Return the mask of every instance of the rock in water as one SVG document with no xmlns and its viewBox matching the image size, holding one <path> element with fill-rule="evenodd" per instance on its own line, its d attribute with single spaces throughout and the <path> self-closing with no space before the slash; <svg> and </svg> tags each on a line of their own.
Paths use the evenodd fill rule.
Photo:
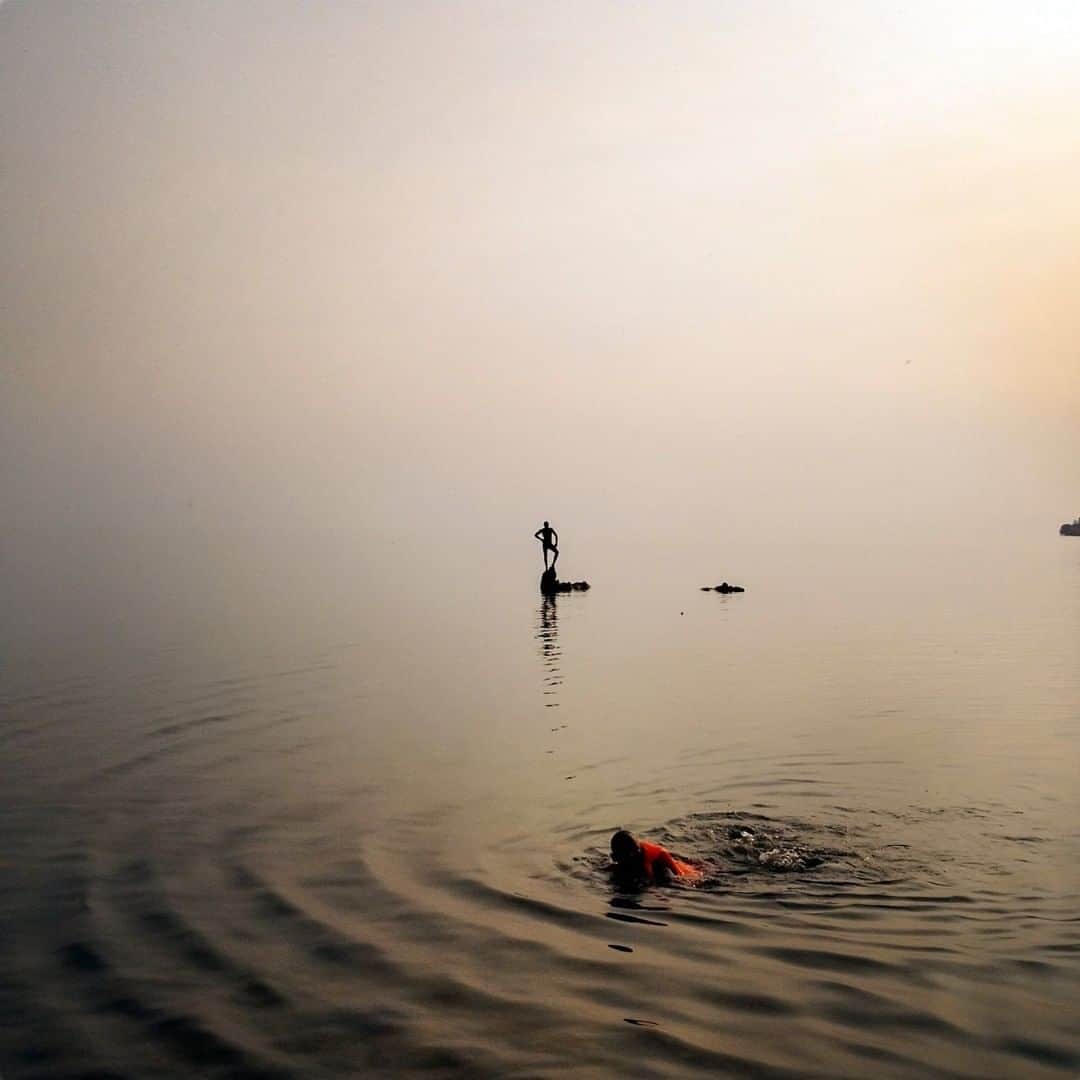
<svg viewBox="0 0 1080 1080">
<path fill-rule="evenodd" d="M 543 574 L 540 580 L 540 593 L 545 596 L 554 596 L 561 592 L 578 591 L 586 591 L 591 587 L 587 581 L 570 582 L 558 581 L 554 569 L 548 569 Z"/>
</svg>

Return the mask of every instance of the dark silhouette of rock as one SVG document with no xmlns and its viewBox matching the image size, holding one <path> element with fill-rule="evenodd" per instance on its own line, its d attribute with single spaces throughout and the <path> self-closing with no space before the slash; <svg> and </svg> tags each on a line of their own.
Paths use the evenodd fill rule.
<svg viewBox="0 0 1080 1080">
<path fill-rule="evenodd" d="M 743 587 L 729 584 L 725 581 L 715 587 L 711 587 L 711 591 L 727 594 L 728 593 L 741 593 L 745 591 Z M 703 587 L 703 591 L 710 591 L 710 587 Z"/>
<path fill-rule="evenodd" d="M 543 596 L 553 596 L 561 592 L 578 591 L 588 591 L 591 587 L 587 581 L 570 582 L 559 581 L 556 576 L 554 568 L 550 568 L 542 574 L 540 581 L 540 591 Z"/>
<path fill-rule="evenodd" d="M 1077 518 L 1074 522 L 1062 524 L 1058 534 L 1065 536 L 1080 536 L 1080 518 Z"/>
</svg>

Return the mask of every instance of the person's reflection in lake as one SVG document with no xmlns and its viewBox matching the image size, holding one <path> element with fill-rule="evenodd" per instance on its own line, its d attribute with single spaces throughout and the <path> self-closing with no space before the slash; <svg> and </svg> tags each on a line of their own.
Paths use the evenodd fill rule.
<svg viewBox="0 0 1080 1080">
<path fill-rule="evenodd" d="M 537 612 L 536 637 L 539 643 L 541 659 L 544 669 L 544 687 L 545 707 L 557 707 L 557 687 L 563 682 L 560 668 L 561 650 L 558 638 L 558 622 L 557 601 L 555 597 L 544 597 Z"/>
</svg>

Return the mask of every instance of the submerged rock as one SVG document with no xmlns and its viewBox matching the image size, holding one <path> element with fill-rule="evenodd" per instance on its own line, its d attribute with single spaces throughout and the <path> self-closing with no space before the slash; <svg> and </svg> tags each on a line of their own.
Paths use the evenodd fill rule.
<svg viewBox="0 0 1080 1080">
<path fill-rule="evenodd" d="M 740 586 L 730 584 L 725 581 L 718 585 L 711 587 L 701 587 L 701 591 L 714 591 L 725 594 L 730 593 L 740 593 L 745 592 L 744 588 Z"/>
</svg>

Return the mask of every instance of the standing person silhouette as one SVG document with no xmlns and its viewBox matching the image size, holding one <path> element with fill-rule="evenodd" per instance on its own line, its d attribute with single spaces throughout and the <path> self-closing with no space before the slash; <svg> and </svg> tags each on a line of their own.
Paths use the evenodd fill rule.
<svg viewBox="0 0 1080 1080">
<path fill-rule="evenodd" d="M 548 555 L 549 551 L 553 553 L 551 569 L 555 569 L 559 553 L 558 548 L 558 534 L 550 525 L 548 521 L 544 521 L 542 528 L 537 530 L 534 537 L 542 542 L 545 572 L 548 568 Z"/>
</svg>

